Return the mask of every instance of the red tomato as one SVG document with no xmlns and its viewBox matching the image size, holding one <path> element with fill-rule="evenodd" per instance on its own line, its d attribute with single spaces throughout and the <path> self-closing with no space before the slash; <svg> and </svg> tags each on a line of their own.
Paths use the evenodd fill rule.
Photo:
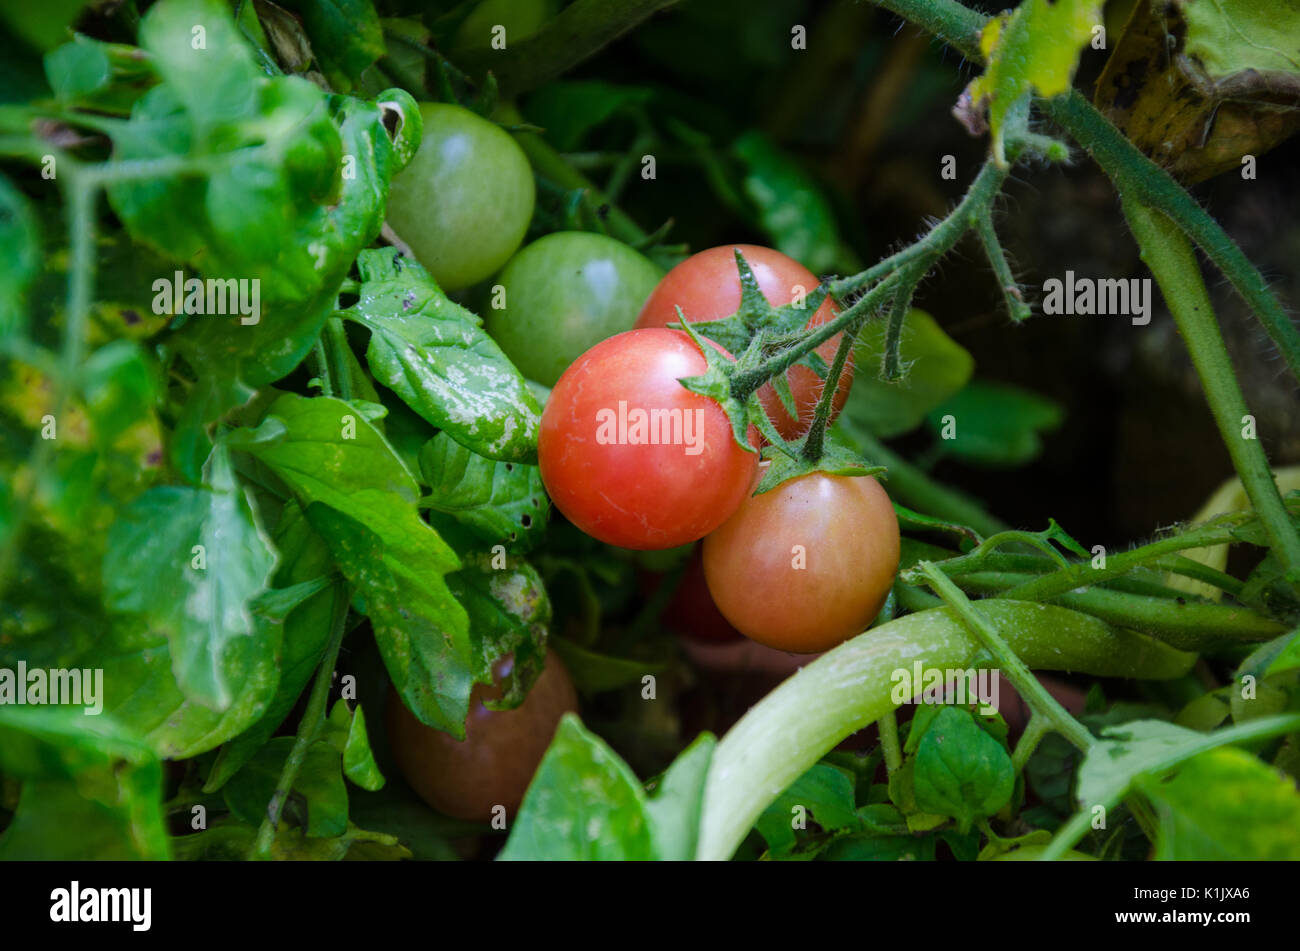
<svg viewBox="0 0 1300 951">
<path fill-rule="evenodd" d="M 564 713 L 577 711 L 577 696 L 567 671 L 555 653 L 548 651 L 544 669 L 521 705 L 510 711 L 492 711 L 483 702 L 501 697 L 500 683 L 512 670 L 513 657 L 499 661 L 494 670 L 497 683 L 490 687 L 475 685 L 472 692 L 464 742 L 423 724 L 405 707 L 396 692 L 390 689 L 387 713 L 388 736 L 397 766 L 414 791 L 429 805 L 448 816 L 475 822 L 490 822 L 494 806 L 504 806 L 508 815 L 514 815 Z"/>
<path fill-rule="evenodd" d="M 751 245 L 727 245 L 701 251 L 676 266 L 662 279 L 642 309 L 635 327 L 663 327 L 678 320 L 676 306 L 680 306 L 689 321 L 712 321 L 733 315 L 740 307 L 741 289 L 734 251 L 740 250 L 753 272 L 763 293 L 774 307 L 790 303 L 800 287 L 808 295 L 820 284 L 815 276 L 792 258 L 772 249 Z M 770 382 L 759 390 L 760 401 L 780 434 L 787 439 L 796 439 L 808 430 L 825 383 L 810 368 L 794 365 L 786 373 L 798 413 L 798 422 L 791 418 Z M 839 382 L 832 406 L 832 422 L 846 401 L 852 381 L 853 367 L 851 355 Z M 805 326 L 814 327 L 830 320 L 837 314 L 829 298 L 813 314 Z M 816 349 L 828 366 L 832 363 L 841 335 L 836 335 Z"/>
<path fill-rule="evenodd" d="M 707 367 L 703 354 L 683 331 L 662 329 L 631 330 L 603 341 L 583 354 L 564 372 L 548 399 L 541 422 L 538 451 L 542 480 L 556 507 L 580 529 L 607 544 L 642 550 L 676 547 L 701 538 L 722 523 L 743 501 L 755 476 L 759 456 L 738 446 L 725 413 L 715 401 L 685 389 L 677 380 L 703 373 Z M 751 429 L 750 444 L 757 446 L 757 434 Z"/>
<path fill-rule="evenodd" d="M 766 493 L 749 498 L 729 520 L 704 540 L 703 557 L 707 584 L 720 611 L 742 634 L 770 647 L 793 652 L 822 652 L 865 630 L 882 608 L 897 571 L 900 551 L 899 525 L 887 494 L 875 479 L 814 473 L 791 480 Z"/>
</svg>

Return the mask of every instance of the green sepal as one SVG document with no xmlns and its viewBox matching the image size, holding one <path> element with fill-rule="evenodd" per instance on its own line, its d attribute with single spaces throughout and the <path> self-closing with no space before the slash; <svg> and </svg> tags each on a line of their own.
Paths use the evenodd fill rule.
<svg viewBox="0 0 1300 951">
<path fill-rule="evenodd" d="M 732 426 L 733 435 L 737 443 L 748 452 L 758 452 L 757 448 L 750 443 L 748 437 L 749 411 L 746 403 L 736 398 L 732 392 L 732 377 L 744 366 L 739 362 L 733 362 L 714 348 L 705 344 L 693 325 L 678 307 L 677 311 L 683 329 L 705 357 L 707 368 L 705 374 L 689 377 L 679 378 L 678 382 L 688 390 L 715 400 L 726 414 Z"/>
</svg>

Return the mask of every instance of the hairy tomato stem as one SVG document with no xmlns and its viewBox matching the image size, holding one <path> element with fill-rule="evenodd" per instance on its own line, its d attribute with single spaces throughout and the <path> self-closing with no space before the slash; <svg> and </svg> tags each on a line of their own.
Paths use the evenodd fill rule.
<svg viewBox="0 0 1300 951">
<path fill-rule="evenodd" d="M 295 739 L 267 808 L 267 815 L 260 826 L 249 859 L 269 859 L 283 808 L 311 746 L 316 740 L 325 721 L 328 695 L 346 626 L 350 597 L 346 587 L 337 597 L 334 607 L 330 640 L 322 657 Z"/>
<path fill-rule="evenodd" d="M 1222 438 L 1244 488 L 1292 585 L 1300 583 L 1300 535 L 1292 524 L 1259 439 L 1251 432 L 1249 436 L 1242 433 L 1250 414 L 1234 371 L 1190 242 L 1168 217 L 1126 194 L 1122 207 L 1145 261 L 1155 277 L 1196 368 Z"/>
</svg>

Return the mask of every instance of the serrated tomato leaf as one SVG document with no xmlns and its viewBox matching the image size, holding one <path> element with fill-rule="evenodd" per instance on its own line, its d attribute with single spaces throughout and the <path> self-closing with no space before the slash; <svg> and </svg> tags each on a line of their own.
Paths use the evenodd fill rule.
<svg viewBox="0 0 1300 951">
<path fill-rule="evenodd" d="M 432 491 L 420 502 L 423 507 L 447 514 L 489 545 L 502 544 L 508 552 L 528 551 L 542 539 L 549 520 L 550 506 L 537 466 L 489 459 L 470 450 L 444 432 L 424 444 L 420 452 L 419 461 L 422 478 Z"/>
<path fill-rule="evenodd" d="M 365 326 L 372 333 L 366 356 L 374 377 L 398 393 L 411 409 L 469 449 L 490 459 L 534 463 L 541 408 L 520 374 L 482 328 L 479 317 L 449 299 L 419 264 L 398 256 L 394 248 L 362 252 L 357 262 L 362 278 L 358 302 L 340 314 Z"/>
<path fill-rule="evenodd" d="M 162 487 L 149 490 L 125 509 L 109 533 L 103 571 L 107 602 L 115 611 L 142 616 L 167 635 L 175 678 L 185 695 L 219 712 L 232 703 L 236 686 L 229 681 L 224 658 L 233 641 L 248 638 L 266 657 L 273 654 L 276 640 L 255 619 L 248 602 L 265 591 L 276 560 L 275 550 L 255 520 L 245 490 L 236 484 L 226 451 L 218 447 L 210 463 L 210 488 Z"/>
</svg>

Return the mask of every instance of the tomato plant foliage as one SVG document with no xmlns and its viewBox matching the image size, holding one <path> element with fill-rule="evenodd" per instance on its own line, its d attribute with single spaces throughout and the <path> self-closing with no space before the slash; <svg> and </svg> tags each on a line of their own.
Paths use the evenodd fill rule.
<svg viewBox="0 0 1300 951">
<path fill-rule="evenodd" d="M 49 2 L 0 8 L 12 50 L 0 82 L 0 859 L 766 859 L 779 861 L 1300 858 L 1300 497 L 1295 470 L 1269 463 L 1282 421 L 1235 374 L 1193 244 L 1255 315 L 1289 371 L 1300 375 L 1300 336 L 1256 266 L 1183 188 L 1277 146 L 1295 126 L 1296 63 L 1272 53 L 1292 16 L 1282 3 L 1165 4 L 1159 15 L 1182 51 L 1168 57 L 1145 4 L 1116 33 L 1094 109 L 1076 75 L 1102 4 L 1030 0 L 993 19 L 951 0 L 816 6 L 808 38 L 789 28 L 803 4 L 674 3 L 145 0 L 122 4 Z M 1079 406 L 1004 375 L 1042 353 L 1001 362 L 986 341 L 1041 309 L 1001 245 L 1007 182 L 1072 154 L 1066 138 L 1087 150 L 1121 196 L 1124 216 L 1179 331 L 1236 475 L 1194 516 L 1125 549 L 1064 517 L 1083 504 L 1060 487 L 1062 445 L 1079 436 Z M 878 6 L 917 22 L 980 69 L 956 104 L 959 156 L 934 184 L 920 171 L 958 92 L 951 62 L 912 47 Z M 967 235 L 984 255 L 958 297 L 929 294 Z M 1152 137 L 1170 89 L 1179 89 L 1179 133 Z M 1042 532 L 1010 528 L 1043 498 Z M 1161 82 L 1122 86 L 1147 57 Z"/>
</svg>

